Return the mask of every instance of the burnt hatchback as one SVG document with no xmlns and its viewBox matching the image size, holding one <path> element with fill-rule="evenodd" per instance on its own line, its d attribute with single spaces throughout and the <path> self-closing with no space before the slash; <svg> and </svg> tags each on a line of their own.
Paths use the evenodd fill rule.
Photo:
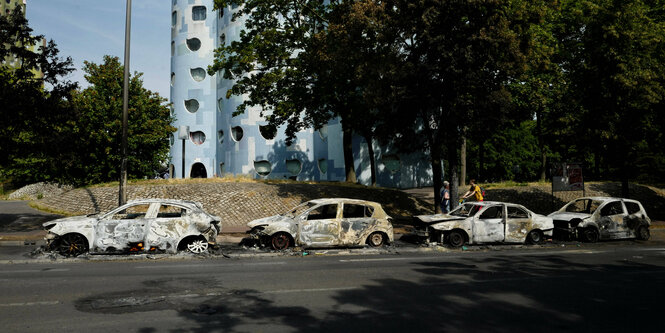
<svg viewBox="0 0 665 333">
<path fill-rule="evenodd" d="M 165 252 L 174 253 L 180 250 L 187 250 L 193 253 L 201 253 L 207 251 L 209 244 L 215 244 L 216 237 L 220 230 L 220 219 L 204 211 L 200 203 L 192 201 L 164 199 L 145 199 L 132 201 L 106 213 L 64 218 L 47 222 L 42 225 L 47 231 L 46 239 L 49 248 L 65 256 L 77 256 L 86 252 L 98 253 Z"/>
<path fill-rule="evenodd" d="M 391 217 L 386 214 L 381 205 L 375 202 L 360 200 L 340 198 L 328 198 L 309 201 L 297 206 L 285 213 L 252 221 L 246 225 L 251 228 L 249 232 L 251 238 L 263 246 L 268 246 L 276 250 L 282 250 L 293 246 L 318 247 L 358 246 L 366 244 L 375 247 L 394 242 L 393 227 L 391 221 Z"/>
<path fill-rule="evenodd" d="M 612 197 L 584 197 L 569 202 L 559 210 L 548 215 L 554 220 L 555 230 L 555 238 L 566 240 L 583 240 L 589 242 L 595 242 L 599 240 L 612 239 L 635 238 L 642 240 L 647 240 L 651 237 L 649 229 L 651 221 L 641 203 L 635 200 Z"/>
</svg>

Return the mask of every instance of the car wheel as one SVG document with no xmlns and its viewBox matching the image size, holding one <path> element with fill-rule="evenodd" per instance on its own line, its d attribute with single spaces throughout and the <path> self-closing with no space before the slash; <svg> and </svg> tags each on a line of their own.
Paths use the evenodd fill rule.
<svg viewBox="0 0 665 333">
<path fill-rule="evenodd" d="M 206 239 L 203 237 L 196 237 L 198 238 L 193 238 L 188 241 L 186 245 L 188 251 L 192 253 L 199 254 L 207 251 L 208 247 L 208 243 Z"/>
<path fill-rule="evenodd" d="M 68 257 L 73 256 L 75 257 L 84 253 L 88 251 L 87 240 L 82 235 L 78 234 L 65 234 L 59 238 L 58 245 L 57 243 L 56 251 L 62 255 Z"/>
<path fill-rule="evenodd" d="M 368 244 L 372 247 L 379 247 L 385 244 L 385 238 L 382 232 L 372 232 L 367 239 L 367 244 Z"/>
<path fill-rule="evenodd" d="M 282 250 L 286 249 L 290 246 L 291 240 L 289 235 L 283 232 L 278 232 L 271 237 L 271 245 L 274 250 Z"/>
<path fill-rule="evenodd" d="M 648 240 L 650 237 L 650 232 L 647 226 L 641 225 L 643 226 L 638 227 L 636 234 L 638 240 Z"/>
<path fill-rule="evenodd" d="M 597 242 L 599 239 L 599 235 L 597 230 L 591 227 L 584 229 L 583 234 L 584 239 L 586 242 L 593 243 Z"/>
<path fill-rule="evenodd" d="M 526 241 L 529 244 L 535 245 L 539 244 L 543 242 L 543 235 L 541 231 L 539 230 L 533 230 L 527 234 Z"/>
<path fill-rule="evenodd" d="M 451 231 L 448 236 L 448 240 L 449 244 L 453 247 L 459 247 L 463 246 L 465 242 L 465 238 L 463 234 L 459 231 Z"/>
</svg>

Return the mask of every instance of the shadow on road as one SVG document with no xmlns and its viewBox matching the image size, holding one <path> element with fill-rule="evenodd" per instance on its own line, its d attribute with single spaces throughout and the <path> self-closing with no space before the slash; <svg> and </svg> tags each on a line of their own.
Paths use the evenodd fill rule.
<svg viewBox="0 0 665 333">
<path fill-rule="evenodd" d="M 197 332 L 245 330 L 245 325 L 274 325 L 298 332 L 412 332 L 417 331 L 468 332 L 603 331 L 660 331 L 661 297 L 665 291 L 665 270 L 663 266 L 640 263 L 638 257 L 603 265 L 575 263 L 561 256 L 526 256 L 471 257 L 455 262 L 424 262 L 408 264 L 418 279 L 379 278 L 355 289 L 331 292 L 331 305 L 308 307 L 301 305 L 278 305 L 287 302 L 277 294 L 270 295 L 256 290 L 244 289 L 233 290 L 224 288 L 221 279 L 168 279 L 145 282 L 145 288 L 113 294 L 95 295 L 79 301 L 76 306 L 79 311 L 102 313 L 126 313 L 170 309 L 191 324 L 189 331 Z M 150 332 L 156 328 L 144 327 L 141 331 Z M 389 272 L 381 276 L 392 276 Z"/>
</svg>

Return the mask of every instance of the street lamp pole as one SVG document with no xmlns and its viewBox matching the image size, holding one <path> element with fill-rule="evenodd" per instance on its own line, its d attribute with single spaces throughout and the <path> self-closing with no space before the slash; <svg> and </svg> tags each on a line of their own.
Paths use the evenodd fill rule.
<svg viewBox="0 0 665 333">
<path fill-rule="evenodd" d="M 127 181 L 127 147 L 128 125 L 128 104 L 129 82 L 130 52 L 131 11 L 131 0 L 127 0 L 126 5 L 126 18 L 125 41 L 124 64 L 123 104 L 122 129 L 121 163 L 119 191 L 119 205 L 125 204 L 127 197 L 126 193 Z"/>
</svg>

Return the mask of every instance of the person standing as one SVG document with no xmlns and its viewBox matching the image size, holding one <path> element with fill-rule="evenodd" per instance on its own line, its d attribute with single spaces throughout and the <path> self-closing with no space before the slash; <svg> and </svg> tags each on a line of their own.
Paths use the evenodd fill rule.
<svg viewBox="0 0 665 333">
<path fill-rule="evenodd" d="M 449 182 L 444 180 L 443 184 L 443 188 L 441 191 L 441 201 L 440 206 L 442 213 L 447 214 L 450 210 L 450 199 Z"/>
<path fill-rule="evenodd" d="M 482 201 L 484 200 L 480 187 L 475 183 L 475 179 L 471 179 L 470 182 L 470 188 L 462 197 L 463 200 L 472 196 L 475 196 L 476 201 Z"/>
</svg>

